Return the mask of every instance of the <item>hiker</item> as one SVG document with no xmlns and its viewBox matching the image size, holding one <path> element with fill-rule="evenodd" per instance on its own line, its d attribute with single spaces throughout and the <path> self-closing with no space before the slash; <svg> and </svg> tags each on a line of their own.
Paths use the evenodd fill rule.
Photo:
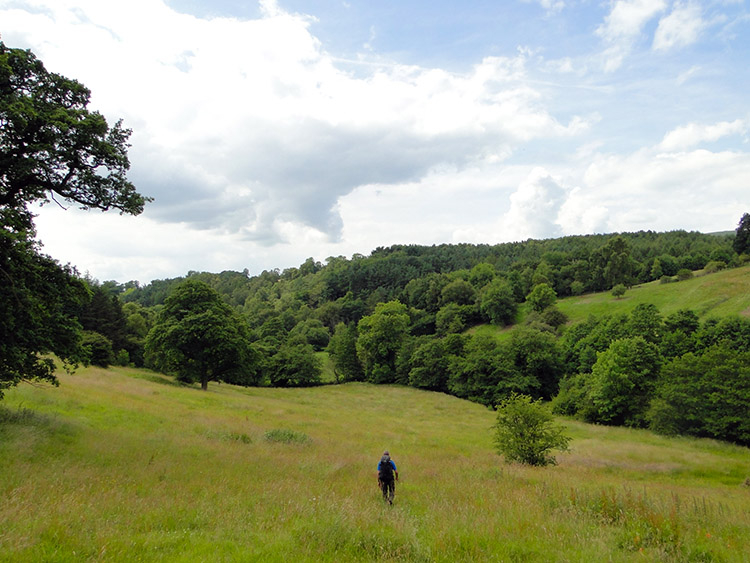
<svg viewBox="0 0 750 563">
<path fill-rule="evenodd" d="M 398 472 L 396 466 L 387 449 L 383 454 L 377 466 L 378 476 L 378 485 L 382 491 L 383 499 L 392 505 L 395 492 L 395 483 L 398 479 Z"/>
</svg>

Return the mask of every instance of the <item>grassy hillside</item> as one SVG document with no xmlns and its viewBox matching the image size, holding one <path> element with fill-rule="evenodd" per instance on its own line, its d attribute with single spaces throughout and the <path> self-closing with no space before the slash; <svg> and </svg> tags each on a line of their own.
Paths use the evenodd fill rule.
<svg viewBox="0 0 750 563">
<path fill-rule="evenodd" d="M 583 321 L 591 315 L 599 316 L 609 314 L 630 313 L 639 303 L 653 303 L 665 317 L 682 309 L 694 310 L 702 321 L 711 318 L 719 318 L 730 315 L 750 316 L 750 265 L 709 274 L 698 271 L 692 279 L 678 282 L 664 283 L 657 281 L 638 285 L 628 289 L 623 297 L 617 299 L 609 291 L 559 299 L 555 305 L 567 315 L 571 324 Z M 484 334 L 493 335 L 501 340 L 508 338 L 514 327 L 500 327 L 487 324 L 482 324 L 468 330 L 469 335 Z M 517 321 L 522 323 L 529 310 L 528 305 L 521 305 Z"/>
<path fill-rule="evenodd" d="M 448 396 L 407 388 L 353 384 L 305 389 L 250 389 L 211 384 L 208 392 L 175 385 L 161 375 L 121 368 L 107 371 L 91 368 L 72 376 L 61 375 L 61 388 L 22 386 L 9 391 L 0 412 L 0 561 L 483 561 L 743 561 L 750 536 L 750 450 L 704 440 L 667 439 L 645 432 L 564 421 L 572 438 L 572 453 L 558 456 L 558 467 L 538 468 L 505 465 L 492 449 L 490 428 L 495 416 L 483 407 Z M 393 508 L 382 505 L 376 485 L 375 466 L 383 448 L 389 448 L 399 466 L 401 478 Z M 290 430 L 308 441 L 267 441 L 267 432 Z"/>
<path fill-rule="evenodd" d="M 702 320 L 713 317 L 721 317 L 733 314 L 750 315 L 750 264 L 743 267 L 725 270 L 710 274 L 704 274 L 700 270 L 692 279 L 667 284 L 656 281 L 636 286 L 628 290 L 622 298 L 615 298 L 610 292 L 606 292 L 562 299 L 558 301 L 558 307 L 574 322 L 584 320 L 591 314 L 600 315 L 607 313 L 628 313 L 640 303 L 653 303 L 665 316 L 682 309 L 690 309 L 696 312 Z"/>
</svg>

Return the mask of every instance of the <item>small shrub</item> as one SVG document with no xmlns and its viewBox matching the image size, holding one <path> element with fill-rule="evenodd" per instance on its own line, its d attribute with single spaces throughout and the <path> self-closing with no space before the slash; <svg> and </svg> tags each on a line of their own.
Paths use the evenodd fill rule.
<svg viewBox="0 0 750 563">
<path fill-rule="evenodd" d="M 266 432 L 264 436 L 266 441 L 274 443 L 306 443 L 310 442 L 310 438 L 306 434 L 287 429 L 273 429 Z"/>
<path fill-rule="evenodd" d="M 612 288 L 611 293 L 614 297 L 619 299 L 620 298 L 625 294 L 626 290 L 626 288 L 624 284 L 621 283 L 616 285 Z"/>
<path fill-rule="evenodd" d="M 130 363 L 130 356 L 127 350 L 121 349 L 116 355 L 114 363 L 119 366 L 128 366 Z"/>
<path fill-rule="evenodd" d="M 226 439 L 230 441 L 234 441 L 239 442 L 246 444 L 252 443 L 252 438 L 245 433 L 230 432 L 226 435 Z"/>
<path fill-rule="evenodd" d="M 494 426 L 495 432 L 494 440 L 497 452 L 505 457 L 506 462 L 517 462 L 537 466 L 555 465 L 557 460 L 549 454 L 551 450 L 568 451 L 569 437 L 563 435 L 563 427 L 554 424 L 553 417 L 541 403 L 540 399 L 533 401 L 530 396 L 513 393 L 498 406 L 497 420 Z"/>
<path fill-rule="evenodd" d="M 682 281 L 690 279 L 693 277 L 693 272 L 686 268 L 682 268 L 684 269 L 680 269 L 677 273 L 676 276 L 679 281 Z"/>
<path fill-rule="evenodd" d="M 660 283 L 663 284 L 670 283 L 676 281 L 673 277 L 667 275 L 663 275 L 660 279 Z"/>
</svg>

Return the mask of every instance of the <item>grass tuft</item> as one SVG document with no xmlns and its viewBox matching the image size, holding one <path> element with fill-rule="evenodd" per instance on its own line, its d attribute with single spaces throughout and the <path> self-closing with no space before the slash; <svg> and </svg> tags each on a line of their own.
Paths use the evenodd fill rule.
<svg viewBox="0 0 750 563">
<path fill-rule="evenodd" d="M 264 438 L 267 442 L 282 443 L 296 443 L 303 444 L 308 443 L 312 440 L 306 434 L 288 429 L 272 429 L 264 433 Z"/>
</svg>

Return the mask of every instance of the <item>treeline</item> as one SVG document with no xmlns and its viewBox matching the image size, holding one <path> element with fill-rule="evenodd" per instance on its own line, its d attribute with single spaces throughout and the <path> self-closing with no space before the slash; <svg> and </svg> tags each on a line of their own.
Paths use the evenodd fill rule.
<svg viewBox="0 0 750 563">
<path fill-rule="evenodd" d="M 740 264 L 744 258 L 734 250 L 735 233 L 715 235 L 678 231 L 581 236 L 495 245 L 396 246 L 376 249 L 370 256 L 330 257 L 324 265 L 310 258 L 299 267 L 249 276 L 248 272 L 190 273 L 184 278 L 158 280 L 146 285 L 89 282 L 95 298 L 80 312 L 94 363 L 131 363 L 173 372 L 185 381 L 215 379 L 253 385 L 298 386 L 320 384 L 321 368 L 318 352 L 327 351 L 334 369 L 335 380 L 401 384 L 450 393 L 492 407 L 513 391 L 553 401 L 558 412 L 576 415 L 593 422 L 652 427 L 660 431 L 706 435 L 750 444 L 750 430 L 741 429 L 743 422 L 712 423 L 704 411 L 699 422 L 679 419 L 689 398 L 678 393 L 676 381 L 685 376 L 685 361 L 700 367 L 711 359 L 724 358 L 724 365 L 741 366 L 747 358 L 750 329 L 744 320 L 698 322 L 697 316 L 689 310 L 665 319 L 652 307 L 639 308 L 629 316 L 594 319 L 567 328 L 567 319 L 554 305 L 557 298 L 656 280 L 667 282 L 687 277 L 696 269 L 711 271 Z M 188 309 L 169 300 L 186 281 L 213 291 L 244 325 L 230 334 L 242 334 L 244 366 L 227 366 L 224 374 L 179 370 L 179 364 L 164 359 L 172 356 L 153 341 L 182 322 L 166 312 Z M 470 336 L 465 330 L 478 324 L 515 325 L 520 304 L 532 311 L 503 343 L 491 336 Z M 714 384 L 705 370 L 693 388 L 701 393 Z M 748 406 L 750 388 L 737 394 L 738 405 Z M 735 369 L 738 390 L 748 374 Z M 194 339 L 174 347 L 199 348 Z M 195 329 L 182 328 L 186 338 L 195 338 Z M 718 399 L 711 413 L 728 407 Z M 196 362 L 180 352 L 183 363 Z"/>
</svg>

